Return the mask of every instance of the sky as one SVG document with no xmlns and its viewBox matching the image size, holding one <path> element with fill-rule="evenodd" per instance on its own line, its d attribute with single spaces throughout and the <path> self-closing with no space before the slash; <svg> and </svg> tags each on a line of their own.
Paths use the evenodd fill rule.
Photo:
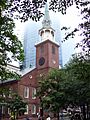
<svg viewBox="0 0 90 120">
<path fill-rule="evenodd" d="M 55 18 L 55 16 L 57 17 L 59 22 L 60 22 L 60 28 L 64 27 L 62 26 L 70 27 L 70 30 L 69 31 L 73 30 L 76 26 L 77 27 L 81 19 L 79 15 L 79 11 L 74 7 L 76 6 L 73 6 L 69 8 L 68 7 L 66 15 L 62 15 L 59 11 L 59 13 L 55 13 L 51 11 L 49 11 L 50 17 L 50 18 L 54 16 Z M 79 34 L 77 34 L 74 39 L 70 39 L 62 43 L 62 54 L 63 66 L 68 62 L 71 57 L 72 54 L 79 51 L 79 49 L 75 49 L 75 46 L 78 41 L 80 41 L 80 37 L 77 35 Z M 26 26 L 27 22 L 23 23 L 22 23 L 19 21 L 15 20 L 16 25 L 15 32 L 15 33 L 19 38 L 22 42 L 23 44 L 23 38 L 25 26 Z M 61 31 L 61 39 L 62 41 L 65 35 L 65 31 L 63 31 L 65 30 Z M 19 64 L 15 63 L 13 64 L 17 65 Z"/>
</svg>

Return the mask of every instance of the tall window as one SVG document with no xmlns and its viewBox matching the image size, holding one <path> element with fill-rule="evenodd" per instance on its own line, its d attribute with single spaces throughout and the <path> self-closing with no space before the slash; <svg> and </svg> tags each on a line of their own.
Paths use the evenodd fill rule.
<svg viewBox="0 0 90 120">
<path fill-rule="evenodd" d="M 1 107 L 2 111 L 2 114 L 8 114 L 8 110 L 7 106 L 3 106 Z"/>
<path fill-rule="evenodd" d="M 52 46 L 52 54 L 55 54 L 55 46 Z"/>
<path fill-rule="evenodd" d="M 32 105 L 32 109 L 31 110 L 32 114 L 36 114 L 36 105 Z"/>
<path fill-rule="evenodd" d="M 9 88 L 9 98 L 12 98 L 12 88 Z"/>
<path fill-rule="evenodd" d="M 26 104 L 26 112 L 23 114 L 28 114 L 29 108 L 28 104 L 27 106 Z"/>
<path fill-rule="evenodd" d="M 24 98 L 29 98 L 29 87 L 25 87 L 24 90 Z"/>
<path fill-rule="evenodd" d="M 36 88 L 32 88 L 32 99 L 36 99 Z"/>
<path fill-rule="evenodd" d="M 8 113 L 10 116 L 11 111 L 10 113 L 10 108 L 8 108 Z"/>
<path fill-rule="evenodd" d="M 5 113 L 4 108 L 4 106 L 1 106 L 1 111 L 3 115 Z"/>
</svg>

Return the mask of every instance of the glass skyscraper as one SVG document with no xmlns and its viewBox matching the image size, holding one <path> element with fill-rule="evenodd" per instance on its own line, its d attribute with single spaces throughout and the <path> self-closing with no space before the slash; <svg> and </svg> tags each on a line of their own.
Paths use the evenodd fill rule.
<svg viewBox="0 0 90 120">
<path fill-rule="evenodd" d="M 40 40 L 39 39 L 38 30 L 38 25 L 40 24 L 33 21 L 28 21 L 25 28 L 24 39 L 24 51 L 25 59 L 24 57 L 23 67 L 26 68 L 32 67 L 35 66 L 35 61 L 36 63 L 35 59 L 36 60 L 35 58 L 36 54 L 36 50 L 34 44 L 35 46 L 36 41 Z"/>
</svg>

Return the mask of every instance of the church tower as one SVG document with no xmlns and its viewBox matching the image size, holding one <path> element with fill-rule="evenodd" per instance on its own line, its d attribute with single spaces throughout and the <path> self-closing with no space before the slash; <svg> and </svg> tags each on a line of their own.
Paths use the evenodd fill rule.
<svg viewBox="0 0 90 120">
<path fill-rule="evenodd" d="M 59 68 L 59 46 L 57 42 L 56 42 L 54 38 L 54 34 L 55 30 L 51 27 L 51 22 L 49 14 L 49 10 L 47 5 L 46 3 L 45 9 L 45 13 L 44 18 L 42 22 L 42 27 L 39 31 L 39 35 L 41 36 L 41 40 L 35 45 L 36 47 L 36 66 L 37 70 L 40 70 L 38 71 L 45 69 L 43 70 L 47 69 L 54 68 Z"/>
</svg>

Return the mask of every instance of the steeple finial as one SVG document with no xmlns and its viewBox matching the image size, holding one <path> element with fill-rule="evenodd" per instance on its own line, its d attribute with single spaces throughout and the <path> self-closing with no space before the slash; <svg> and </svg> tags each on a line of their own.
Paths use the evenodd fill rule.
<svg viewBox="0 0 90 120">
<path fill-rule="evenodd" d="M 51 26 L 51 22 L 49 14 L 48 4 L 46 3 L 45 7 L 45 11 L 44 18 L 42 22 L 42 26 L 45 27 L 50 27 Z"/>
</svg>

